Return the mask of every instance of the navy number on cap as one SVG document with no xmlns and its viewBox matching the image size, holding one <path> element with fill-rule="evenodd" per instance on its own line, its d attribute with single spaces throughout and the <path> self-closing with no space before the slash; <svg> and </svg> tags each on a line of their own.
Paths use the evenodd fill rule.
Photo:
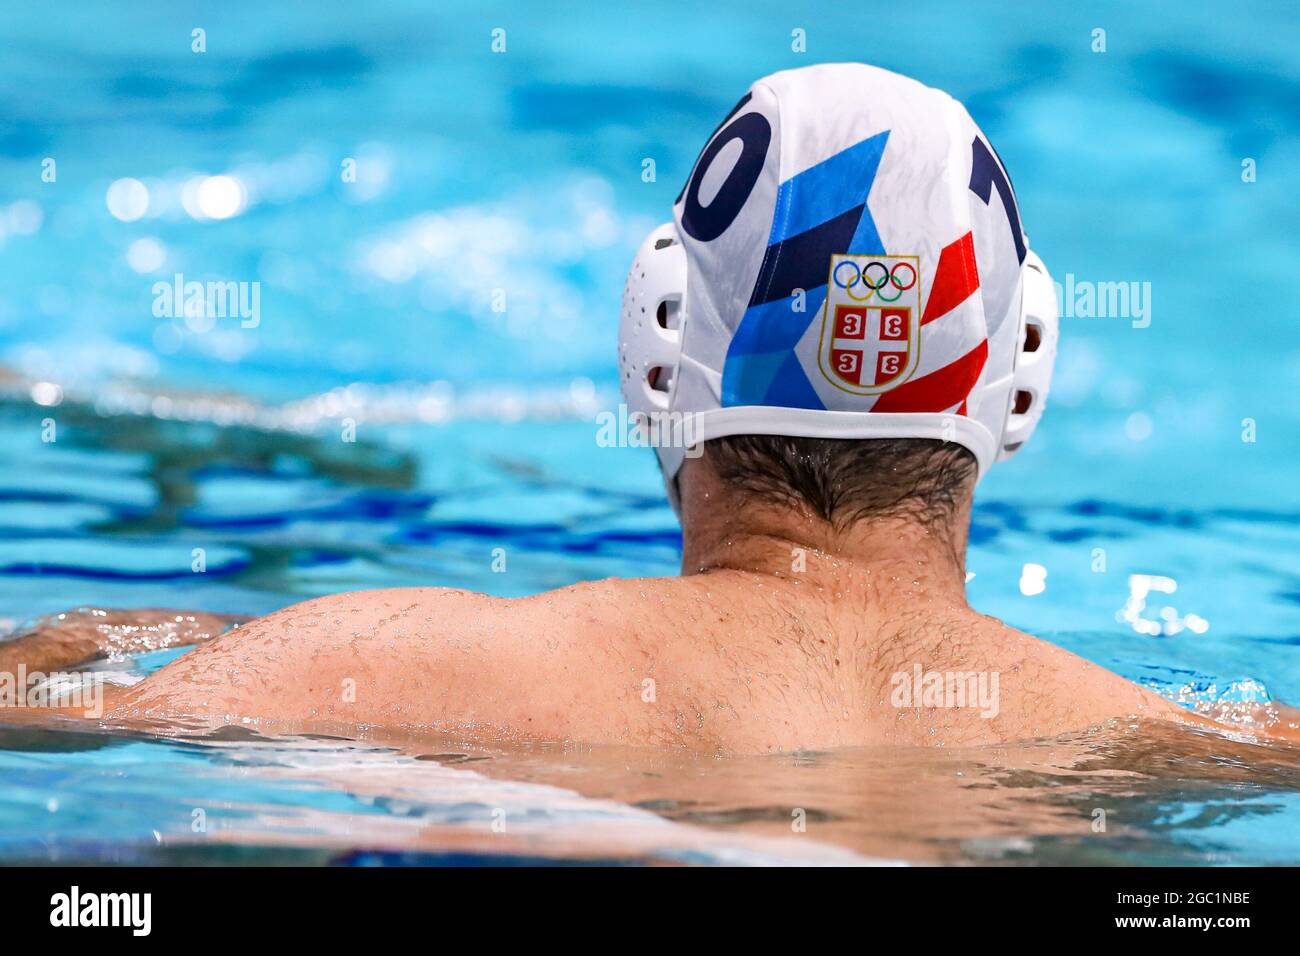
<svg viewBox="0 0 1300 956">
<path fill-rule="evenodd" d="M 987 146 L 977 135 L 972 142 L 972 171 L 969 187 L 986 205 L 990 203 L 992 187 L 996 186 L 1008 219 L 1019 262 L 1023 263 L 1026 253 L 1017 206 L 1012 188 L 999 162 Z"/>
<path fill-rule="evenodd" d="M 761 113 L 748 113 L 737 118 L 724 128 L 705 149 L 687 186 L 681 224 L 687 234 L 700 241 L 710 241 L 718 237 L 732 224 L 749 197 L 763 168 L 771 137 L 771 126 Z M 734 139 L 741 139 L 743 151 L 708 207 L 701 206 L 699 199 L 701 181 L 713 162 L 724 147 Z"/>
</svg>

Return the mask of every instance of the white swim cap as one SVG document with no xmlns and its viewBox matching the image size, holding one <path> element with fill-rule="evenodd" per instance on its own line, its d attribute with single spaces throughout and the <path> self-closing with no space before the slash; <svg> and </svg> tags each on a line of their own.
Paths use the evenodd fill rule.
<svg viewBox="0 0 1300 956">
<path fill-rule="evenodd" d="M 1043 264 L 1028 248 L 1011 185 L 998 157 L 963 106 L 944 93 L 897 74 L 862 64 L 830 64 L 777 73 L 756 82 L 707 143 L 674 207 L 674 222 L 656 228 L 640 247 L 627 280 L 620 326 L 620 372 L 628 409 L 650 428 L 675 507 L 675 477 L 689 445 L 729 435 L 756 434 L 835 438 L 931 438 L 959 443 L 974 453 L 981 474 L 1027 441 L 1043 410 L 1056 349 L 1057 309 L 1053 285 Z"/>
</svg>

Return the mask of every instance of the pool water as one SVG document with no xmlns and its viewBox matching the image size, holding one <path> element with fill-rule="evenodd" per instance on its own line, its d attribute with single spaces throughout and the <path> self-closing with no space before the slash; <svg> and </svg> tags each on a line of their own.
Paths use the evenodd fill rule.
<svg viewBox="0 0 1300 956">
<path fill-rule="evenodd" d="M 618 405 L 612 341 L 623 274 L 638 240 L 664 218 L 704 138 L 757 75 L 810 62 L 861 59 L 906 72 L 962 97 L 1010 167 L 1032 243 L 1063 283 L 1138 282 L 1148 315 L 1066 316 L 1050 411 L 1032 445 L 980 485 L 969 562 L 972 604 L 1187 704 L 1273 700 L 1300 705 L 1300 424 L 1294 217 L 1283 214 L 1300 188 L 1300 31 L 1281 6 L 1226 21 L 1179 5 L 995 12 L 937 3 L 879 23 L 747 4 L 660 3 L 635 22 L 596 3 L 545 13 L 517 5 L 392 3 L 362 20 L 342 6 L 252 16 L 242 3 L 195 15 L 162 3 L 109 11 L 72 5 L 0 11 L 12 53 L 0 71 L 0 168 L 9 187 L 0 200 L 0 617 L 11 623 L 72 606 L 177 607 L 255 615 L 338 589 L 440 584 L 516 596 L 596 577 L 675 573 L 680 542 L 650 452 L 597 446 L 595 413 Z M 558 745 L 511 750 L 467 739 L 262 739 L 243 731 L 185 740 L 5 724 L 0 713 L 0 861 L 459 863 L 549 860 L 692 863 L 1020 862 L 1300 863 L 1300 754 L 1289 748 L 1133 726 L 979 751 L 859 751 L 732 759 Z M 155 282 L 186 279 L 261 283 L 256 327 L 155 316 Z M 148 199 L 141 211 L 108 187 L 125 176 L 140 180 Z M 111 665 L 134 678 L 175 656 L 170 651 Z M 806 30 L 807 54 L 791 52 L 791 30 Z M 206 29 L 206 53 L 191 52 L 193 28 Z M 491 52 L 493 29 L 505 28 L 506 53 Z"/>
</svg>

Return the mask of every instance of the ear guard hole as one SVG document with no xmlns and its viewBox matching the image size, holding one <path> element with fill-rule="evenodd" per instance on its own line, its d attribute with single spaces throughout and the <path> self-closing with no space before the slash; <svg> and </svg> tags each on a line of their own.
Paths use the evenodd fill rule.
<svg viewBox="0 0 1300 956">
<path fill-rule="evenodd" d="M 1014 404 L 1012 410 L 1014 414 L 1023 414 L 1027 412 L 1033 403 L 1033 394 L 1026 390 L 1016 390 L 1014 397 Z"/>
<path fill-rule="evenodd" d="M 680 326 L 680 300 L 673 299 L 660 302 L 656 314 L 660 327 L 669 330 L 677 330 Z"/>
<path fill-rule="evenodd" d="M 671 385 L 671 370 L 661 366 L 655 366 L 650 369 L 647 375 L 647 382 L 652 390 L 666 393 L 670 391 Z"/>
<path fill-rule="evenodd" d="M 1028 352 L 1036 352 L 1039 348 L 1042 342 L 1042 330 L 1037 324 L 1027 324 L 1026 329 L 1026 333 L 1023 351 Z"/>
</svg>

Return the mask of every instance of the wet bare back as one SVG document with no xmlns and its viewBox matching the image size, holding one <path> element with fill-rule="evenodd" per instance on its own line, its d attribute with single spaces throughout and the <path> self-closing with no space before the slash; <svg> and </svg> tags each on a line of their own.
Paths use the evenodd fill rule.
<svg viewBox="0 0 1300 956">
<path fill-rule="evenodd" d="M 922 600 L 911 613 L 887 620 L 869 601 L 825 595 L 797 580 L 723 571 L 685 578 L 604 581 L 514 601 L 437 588 L 360 592 L 317 599 L 261 618 L 195 649 L 119 698 L 106 716 L 115 720 L 246 722 L 285 731 L 373 725 L 471 733 L 486 736 L 755 752 L 874 744 L 967 745 L 1051 735 L 1129 716 L 1179 719 L 1183 711 L 1111 673 L 963 607 L 932 606 Z M 936 706 L 917 697 L 899 706 L 899 675 L 914 675 L 921 671 L 997 674 L 997 706 Z"/>
</svg>

